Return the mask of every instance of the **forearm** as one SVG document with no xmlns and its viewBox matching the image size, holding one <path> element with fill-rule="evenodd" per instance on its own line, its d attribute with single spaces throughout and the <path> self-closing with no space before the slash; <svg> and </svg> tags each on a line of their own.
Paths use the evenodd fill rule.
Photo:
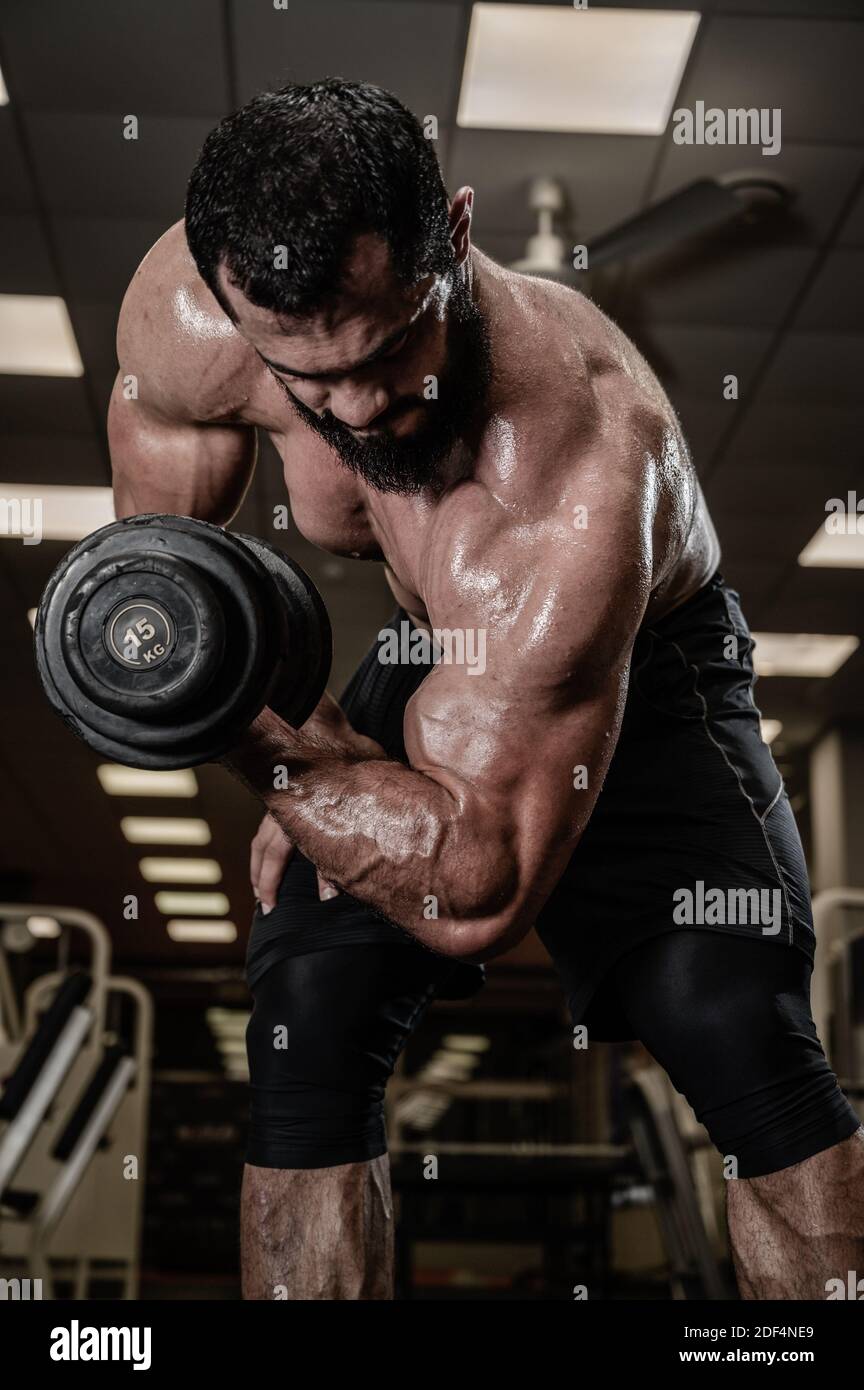
<svg viewBox="0 0 864 1390">
<path fill-rule="evenodd" d="M 312 732 L 314 719 L 299 733 L 285 725 L 267 709 L 224 761 L 262 801 L 289 837 L 329 882 L 367 903 L 436 952 L 461 957 L 485 953 L 503 934 L 512 893 L 513 860 L 491 842 L 479 819 L 443 785 L 423 773 L 381 756 L 373 757 L 330 738 L 326 730 Z"/>
</svg>

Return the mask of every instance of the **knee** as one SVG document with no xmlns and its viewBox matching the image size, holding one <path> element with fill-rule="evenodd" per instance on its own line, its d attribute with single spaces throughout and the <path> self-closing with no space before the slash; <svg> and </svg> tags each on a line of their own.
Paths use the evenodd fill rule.
<svg viewBox="0 0 864 1390">
<path fill-rule="evenodd" d="M 859 1125 L 849 1137 L 820 1148 L 793 1165 L 748 1178 L 731 1186 L 729 1191 L 730 1205 L 736 1211 L 757 1210 L 781 1222 L 791 1230 L 814 1240 L 830 1240 L 840 1233 L 851 1238 L 864 1237 L 864 1127 Z"/>
</svg>

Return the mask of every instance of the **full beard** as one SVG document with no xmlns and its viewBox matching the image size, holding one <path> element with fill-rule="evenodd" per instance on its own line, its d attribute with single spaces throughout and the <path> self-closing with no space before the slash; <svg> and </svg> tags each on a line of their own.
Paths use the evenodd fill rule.
<svg viewBox="0 0 864 1390">
<path fill-rule="evenodd" d="M 343 464 L 379 492 L 412 496 L 442 483 L 443 464 L 485 400 L 491 376 L 491 348 L 487 324 L 462 278 L 457 276 L 448 302 L 447 369 L 438 381 L 438 399 L 430 401 L 415 396 L 404 402 L 404 409 L 423 407 L 424 423 L 409 435 L 398 439 L 385 428 L 373 438 L 359 439 L 327 410 L 319 416 L 288 393 L 292 406 L 305 424 L 324 440 L 336 453 Z"/>
</svg>

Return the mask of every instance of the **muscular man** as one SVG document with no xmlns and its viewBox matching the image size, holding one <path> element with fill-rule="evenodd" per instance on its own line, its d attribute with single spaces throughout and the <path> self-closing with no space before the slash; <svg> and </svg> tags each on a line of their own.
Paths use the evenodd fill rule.
<svg viewBox="0 0 864 1390">
<path fill-rule="evenodd" d="M 864 1267 L 864 1132 L 826 1065 L 807 999 L 814 947 L 805 864 L 783 784 L 759 732 L 749 634 L 737 597 L 718 571 L 719 549 L 672 406 L 634 346 L 581 294 L 504 270 L 471 245 L 472 189 L 447 196 L 432 145 L 395 97 L 368 85 L 330 80 L 259 96 L 211 132 L 191 177 L 185 218 L 158 241 L 129 286 L 118 331 L 120 374 L 109 417 L 118 516 L 166 510 L 227 524 L 254 471 L 256 427 L 276 444 L 295 521 L 307 539 L 333 553 L 383 562 L 398 606 L 394 628 L 449 630 L 484 646 L 484 661 L 393 662 L 390 640 L 380 636 L 338 705 L 328 694 L 300 732 L 265 710 L 230 761 L 267 808 L 251 859 L 258 907 L 249 946 L 252 1125 L 242 1203 L 245 1296 L 362 1299 L 390 1297 L 392 1219 L 382 1107 L 383 1089 L 403 1043 L 435 993 L 472 992 L 485 962 L 536 928 L 553 958 L 574 1017 L 595 1038 L 640 1038 L 690 1102 L 727 1162 L 730 1233 L 743 1296 L 824 1298 L 826 1279 Z M 730 904 L 681 916 L 688 901 Z M 137 377 L 138 399 L 126 400 L 121 380 Z"/>
</svg>

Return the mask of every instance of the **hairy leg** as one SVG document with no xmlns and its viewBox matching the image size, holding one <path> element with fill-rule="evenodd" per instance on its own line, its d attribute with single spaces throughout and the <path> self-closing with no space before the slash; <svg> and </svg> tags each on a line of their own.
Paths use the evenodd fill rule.
<svg viewBox="0 0 864 1390">
<path fill-rule="evenodd" d="M 741 1296 L 745 1299 L 825 1299 L 827 1280 L 840 1278 L 845 1286 L 849 1270 L 864 1276 L 864 1126 L 848 1139 L 786 1169 L 760 1177 L 730 1181 L 727 1185 L 727 1210 L 731 1245 Z"/>
<path fill-rule="evenodd" d="M 388 1155 L 369 1160 L 326 1168 L 280 1169 L 245 1166 L 241 1202 L 242 1281 L 244 1299 L 333 1300 L 385 1300 L 393 1298 L 393 1212 Z"/>
</svg>

